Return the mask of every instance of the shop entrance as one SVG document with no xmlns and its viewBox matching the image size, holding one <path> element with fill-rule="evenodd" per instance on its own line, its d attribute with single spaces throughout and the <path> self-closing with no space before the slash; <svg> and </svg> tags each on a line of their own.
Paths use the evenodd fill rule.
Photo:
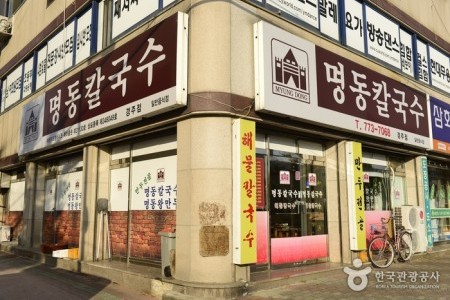
<svg viewBox="0 0 450 300">
<path fill-rule="evenodd" d="M 264 174 L 266 202 L 258 207 L 258 266 L 267 266 L 271 268 L 328 261 L 328 235 L 327 220 L 325 159 L 322 154 L 322 145 L 313 143 L 303 144 L 297 141 L 277 139 L 277 143 L 273 141 L 269 144 L 264 156 L 261 150 L 258 154 L 258 160 L 264 162 L 265 168 L 261 170 L 262 163 L 258 164 L 257 174 Z"/>
</svg>

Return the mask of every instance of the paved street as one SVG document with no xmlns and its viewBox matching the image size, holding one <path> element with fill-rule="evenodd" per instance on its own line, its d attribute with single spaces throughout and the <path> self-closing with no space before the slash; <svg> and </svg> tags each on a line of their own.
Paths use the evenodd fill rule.
<svg viewBox="0 0 450 300">
<path fill-rule="evenodd" d="M 369 264 L 364 264 L 359 268 L 351 267 L 355 270 L 363 270 L 369 267 L 370 272 L 367 277 L 366 286 L 358 277 L 354 281 L 356 290 L 361 289 L 357 291 L 351 289 L 347 281 L 349 277 L 343 269 L 324 272 L 312 279 L 302 280 L 300 276 L 294 284 L 268 289 L 259 288 L 255 291 L 250 291 L 249 295 L 241 298 L 247 300 L 280 299 L 382 299 L 390 298 L 395 299 L 449 299 L 450 271 L 450 250 L 445 251 L 438 251 L 428 254 L 415 255 L 409 263 L 393 263 L 388 269 L 380 269 L 374 268 Z"/>
<path fill-rule="evenodd" d="M 69 300 L 76 299 L 129 299 L 141 300 L 157 299 L 147 295 L 140 294 L 123 286 L 118 285 L 108 280 L 93 276 L 71 272 L 41 264 L 32 260 L 3 252 L 0 252 L 0 300 L 31 299 L 48 299 L 46 300 L 59 299 Z"/>
<path fill-rule="evenodd" d="M 300 275 L 294 273 L 288 278 L 281 278 L 267 282 L 257 282 L 250 286 L 248 295 L 238 300 L 291 299 L 384 299 L 388 298 L 397 299 L 449 299 L 450 271 L 450 251 L 447 246 L 440 249 L 436 248 L 433 253 L 416 255 L 408 263 L 395 263 L 386 269 L 376 269 L 367 263 L 359 267 L 353 266 L 344 272 L 344 268 L 339 267 L 328 271 L 322 271 L 314 274 Z M 107 279 L 63 270 L 25 258 L 6 253 L 0 251 L 0 300 L 29 299 L 62 299 L 66 300 L 77 299 L 158 299 L 149 295 L 139 293 L 124 286 L 116 284 Z M 358 278 L 348 283 L 349 274 L 357 275 L 357 271 L 371 272 L 366 276 L 367 282 Z M 185 299 L 193 299 L 191 296 Z"/>
</svg>

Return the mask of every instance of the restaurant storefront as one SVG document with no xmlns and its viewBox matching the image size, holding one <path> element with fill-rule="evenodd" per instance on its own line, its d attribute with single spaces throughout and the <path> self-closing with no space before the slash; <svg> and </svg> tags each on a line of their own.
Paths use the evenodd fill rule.
<svg viewBox="0 0 450 300">
<path fill-rule="evenodd" d="M 258 216 L 257 220 L 258 232 L 258 265 L 266 264 L 272 267 L 291 264 L 323 262 L 328 260 L 327 198 L 324 149 L 322 144 L 292 137 L 283 137 L 273 134 L 264 136 L 260 134 L 257 141 L 257 177 L 259 191 L 257 200 Z"/>
</svg>

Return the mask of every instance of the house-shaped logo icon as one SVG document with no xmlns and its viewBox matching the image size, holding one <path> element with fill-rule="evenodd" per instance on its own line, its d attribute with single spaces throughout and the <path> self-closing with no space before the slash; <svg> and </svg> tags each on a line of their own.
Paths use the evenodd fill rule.
<svg viewBox="0 0 450 300">
<path fill-rule="evenodd" d="M 295 85 L 296 89 L 301 90 L 306 90 L 306 71 L 304 67 L 300 67 L 297 62 L 295 57 L 293 54 L 292 49 L 289 50 L 283 59 L 275 57 L 275 81 L 283 84 L 287 86 L 290 82 Z"/>
<path fill-rule="evenodd" d="M 272 93 L 307 103 L 310 103 L 309 87 L 308 56 L 306 52 L 302 50 L 273 38 L 272 43 Z"/>
<path fill-rule="evenodd" d="M 24 144 L 31 142 L 37 139 L 38 137 L 38 129 L 39 113 L 38 106 L 33 107 L 27 111 L 26 116 L 24 127 L 24 134 L 23 138 L 24 140 Z"/>
</svg>

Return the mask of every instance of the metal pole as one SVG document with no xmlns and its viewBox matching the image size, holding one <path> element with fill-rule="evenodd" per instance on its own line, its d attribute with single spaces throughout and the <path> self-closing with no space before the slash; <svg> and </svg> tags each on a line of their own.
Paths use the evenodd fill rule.
<svg viewBox="0 0 450 300">
<path fill-rule="evenodd" d="M 126 261 L 128 265 L 130 262 L 131 242 L 130 244 L 131 234 L 131 216 L 132 218 L 131 211 L 132 191 L 132 171 L 133 155 L 132 150 L 133 152 L 133 147 L 131 144 L 130 148 L 130 152 L 129 175 L 128 196 L 128 207 L 127 238 L 127 246 Z"/>
</svg>

